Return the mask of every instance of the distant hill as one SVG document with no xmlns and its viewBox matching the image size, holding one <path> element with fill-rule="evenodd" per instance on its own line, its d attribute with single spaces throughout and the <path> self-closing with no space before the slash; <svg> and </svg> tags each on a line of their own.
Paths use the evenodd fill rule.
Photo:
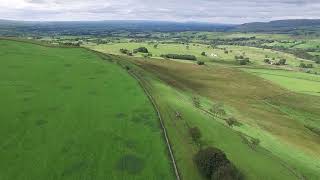
<svg viewBox="0 0 320 180">
<path fill-rule="evenodd" d="M 297 33 L 301 31 L 307 31 L 312 32 L 319 31 L 320 29 L 320 19 L 294 19 L 292 20 L 280 20 L 268 22 L 260 22 L 248 23 L 236 26 L 236 27 L 231 30 L 231 31 L 244 32 L 256 32 L 277 33 Z"/>
<path fill-rule="evenodd" d="M 29 33 L 27 34 L 42 35 L 48 35 L 52 34 L 59 35 L 107 35 L 110 33 L 117 31 L 144 32 L 156 31 L 159 32 L 169 32 L 192 31 L 226 31 L 234 27 L 234 25 L 218 24 L 207 23 L 191 22 L 187 22 L 183 23 L 179 22 L 155 21 L 126 21 L 122 20 L 106 21 L 76 21 L 54 22 L 40 22 L 20 21 L 0 20 L 0 35 L 19 35 Z"/>
</svg>

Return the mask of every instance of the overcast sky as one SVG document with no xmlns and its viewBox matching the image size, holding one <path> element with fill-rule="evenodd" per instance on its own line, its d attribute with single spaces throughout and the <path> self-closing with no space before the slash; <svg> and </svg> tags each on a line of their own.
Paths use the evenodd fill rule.
<svg viewBox="0 0 320 180">
<path fill-rule="evenodd" d="M 57 21 L 88 20 L 92 21 L 99 20 L 153 20 L 186 21 L 197 21 L 217 23 L 240 23 L 256 21 L 266 21 L 282 19 L 320 18 L 320 0 L 0 0 L 0 19 L 25 20 Z"/>
</svg>

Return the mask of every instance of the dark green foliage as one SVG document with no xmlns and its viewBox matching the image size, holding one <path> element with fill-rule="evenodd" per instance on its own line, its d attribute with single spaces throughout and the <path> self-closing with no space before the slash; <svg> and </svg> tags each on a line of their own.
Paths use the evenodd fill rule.
<svg viewBox="0 0 320 180">
<path fill-rule="evenodd" d="M 266 58 L 264 60 L 265 63 L 270 64 L 271 63 L 270 59 Z"/>
<path fill-rule="evenodd" d="M 200 129 L 197 127 L 192 127 L 194 128 L 190 128 L 189 131 L 191 137 L 193 141 L 197 144 L 201 143 L 200 142 L 200 140 L 202 136 Z"/>
<path fill-rule="evenodd" d="M 222 116 L 226 115 L 226 111 L 224 109 L 224 105 L 221 103 L 216 103 L 218 104 L 214 104 L 210 110 L 215 116 Z"/>
<path fill-rule="evenodd" d="M 127 49 L 125 49 L 121 48 L 120 51 L 122 54 L 127 54 L 128 56 L 131 52 Z"/>
<path fill-rule="evenodd" d="M 279 64 L 281 65 L 285 65 L 286 63 L 286 59 L 283 58 L 279 60 Z"/>
<path fill-rule="evenodd" d="M 200 65 L 205 65 L 205 62 L 203 61 L 197 61 L 197 64 Z"/>
<path fill-rule="evenodd" d="M 203 56 L 207 56 L 206 53 L 207 52 L 202 52 L 201 55 Z"/>
<path fill-rule="evenodd" d="M 190 60 L 195 61 L 198 59 L 193 55 L 188 55 L 172 54 L 164 54 L 166 55 L 161 55 L 161 57 L 166 58 L 175 59 Z"/>
<path fill-rule="evenodd" d="M 226 119 L 227 124 L 231 127 L 234 126 L 236 126 L 240 124 L 236 118 L 232 117 L 229 117 L 231 118 Z"/>
<path fill-rule="evenodd" d="M 313 68 L 313 64 L 310 64 L 300 63 L 299 67 L 304 68 Z"/>
<path fill-rule="evenodd" d="M 193 100 L 192 98 L 194 106 L 198 108 L 200 108 L 201 107 L 200 100 L 198 97 L 193 97 Z"/>
<path fill-rule="evenodd" d="M 201 150 L 195 155 L 194 160 L 201 174 L 208 179 L 217 180 L 237 180 L 242 179 L 241 176 L 240 172 L 235 168 L 227 158 L 224 152 L 216 148 L 212 147 L 208 147 L 206 148 Z"/>
<path fill-rule="evenodd" d="M 138 48 L 133 50 L 133 53 L 139 53 L 137 52 L 144 53 L 149 53 L 148 49 L 144 47 L 140 47 Z"/>
</svg>

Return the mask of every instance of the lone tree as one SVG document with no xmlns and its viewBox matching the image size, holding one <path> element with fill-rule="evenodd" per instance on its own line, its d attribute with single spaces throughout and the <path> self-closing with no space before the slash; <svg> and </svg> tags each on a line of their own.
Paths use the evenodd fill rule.
<svg viewBox="0 0 320 180">
<path fill-rule="evenodd" d="M 201 139 L 202 135 L 200 129 L 197 127 L 192 127 L 194 128 L 190 128 L 189 131 L 191 137 L 195 144 L 196 143 L 198 145 L 202 144 L 201 143 Z"/>
<path fill-rule="evenodd" d="M 207 56 L 206 53 L 207 52 L 202 52 L 201 55 L 203 56 Z"/>
<path fill-rule="evenodd" d="M 212 147 L 208 147 L 206 148 L 201 150 L 195 155 L 194 160 L 201 174 L 208 179 L 215 180 L 240 180 L 242 179 L 242 175 L 228 159 L 224 152 L 216 148 Z"/>
</svg>

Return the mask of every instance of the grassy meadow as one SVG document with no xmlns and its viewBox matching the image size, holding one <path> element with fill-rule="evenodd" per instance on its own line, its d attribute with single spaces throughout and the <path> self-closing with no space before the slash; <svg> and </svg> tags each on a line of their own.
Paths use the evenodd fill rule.
<svg viewBox="0 0 320 180">
<path fill-rule="evenodd" d="M 293 71 L 289 71 L 277 69 L 265 69 L 251 68 L 247 68 L 243 70 L 245 70 L 254 74 L 258 76 L 273 82 L 283 87 L 295 92 L 303 93 L 320 96 L 320 76 L 318 75 L 311 74 L 300 72 Z"/>
<path fill-rule="evenodd" d="M 189 128 L 195 126 L 200 128 L 206 145 L 211 145 L 222 149 L 247 179 L 300 179 L 304 177 L 308 179 L 316 179 L 319 175 L 319 153 L 320 148 L 317 134 L 305 127 L 320 127 L 318 118 L 320 110 L 319 97 L 315 96 L 296 94 L 287 90 L 276 84 L 271 83 L 247 72 L 223 66 L 198 66 L 194 64 L 163 60 L 132 60 L 138 66 L 135 70 L 156 100 L 164 119 L 178 164 L 179 169 L 184 179 L 201 179 L 192 160 L 198 148 L 192 141 L 188 132 Z M 235 117 L 242 125 L 234 127 L 229 127 L 223 118 L 214 117 L 206 113 L 213 104 L 223 102 L 227 112 L 227 117 Z M 196 108 L 192 101 L 193 97 L 201 97 L 201 108 Z M 249 142 L 253 139 L 259 139 L 259 145 L 254 146 Z M 176 117 L 176 112 L 183 114 L 181 119 Z M 306 103 L 301 104 L 302 100 Z"/>
<path fill-rule="evenodd" d="M 137 82 L 124 70 L 113 62 L 107 57 L 103 60 L 96 54 L 81 48 L 52 48 L 26 43 L 4 40 L 0 40 L 0 93 L 1 97 L 0 122 L 0 180 L 14 179 L 18 180 L 41 179 L 51 180 L 58 179 L 73 180 L 88 179 L 128 179 L 132 180 L 151 179 L 168 180 L 175 179 L 171 168 L 171 164 L 163 138 L 161 129 L 153 107 Z"/>
</svg>

